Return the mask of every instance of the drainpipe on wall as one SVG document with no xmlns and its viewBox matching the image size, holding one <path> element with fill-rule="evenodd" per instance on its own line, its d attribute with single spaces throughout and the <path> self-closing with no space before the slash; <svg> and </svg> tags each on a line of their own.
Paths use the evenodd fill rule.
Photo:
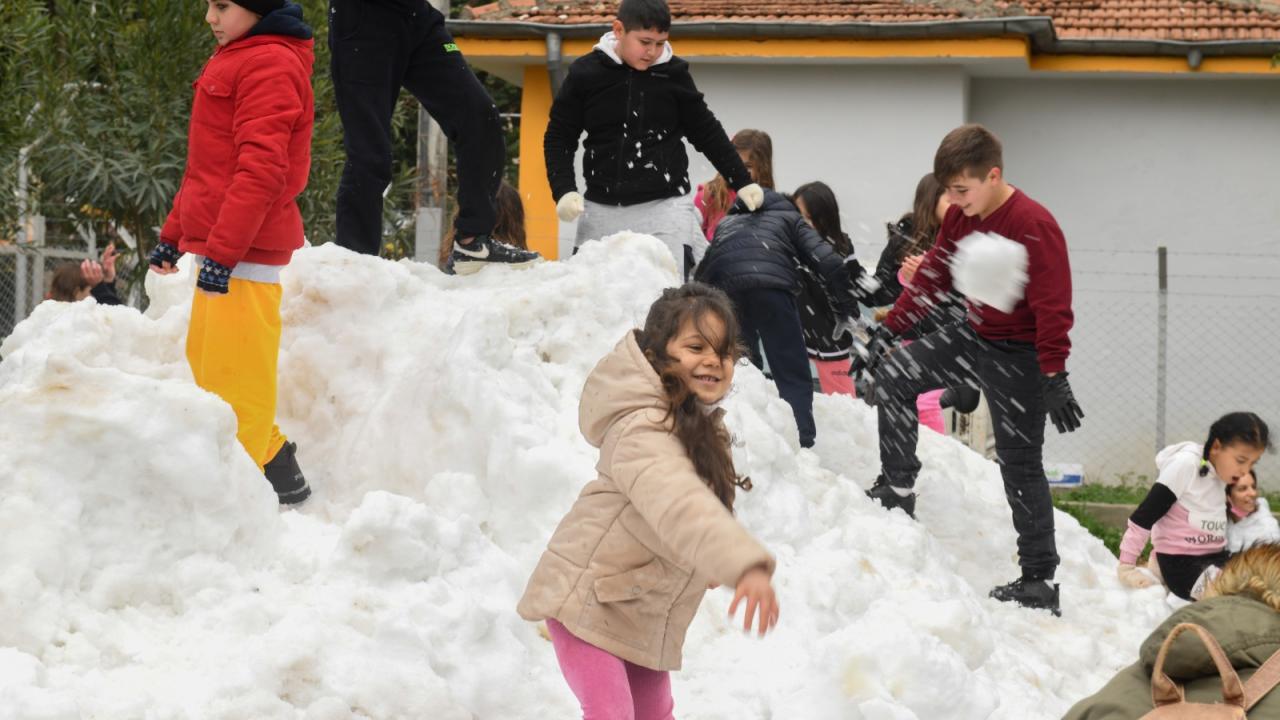
<svg viewBox="0 0 1280 720">
<path fill-rule="evenodd" d="M 546 59 L 553 97 L 557 96 L 564 79 L 565 72 L 563 67 L 562 46 L 562 36 L 557 32 L 548 32 L 545 37 L 546 53 Z"/>
</svg>

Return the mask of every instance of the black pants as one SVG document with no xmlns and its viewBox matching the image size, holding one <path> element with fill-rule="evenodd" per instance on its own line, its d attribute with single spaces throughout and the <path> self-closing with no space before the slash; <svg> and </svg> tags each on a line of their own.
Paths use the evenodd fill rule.
<svg viewBox="0 0 1280 720">
<path fill-rule="evenodd" d="M 1156 553 L 1156 557 L 1165 585 L 1176 595 L 1185 600 L 1192 600 L 1190 593 L 1196 582 L 1209 566 L 1223 567 L 1231 555 L 1226 551 L 1206 555 L 1177 555 Z"/>
<path fill-rule="evenodd" d="M 1041 377 L 1036 350 L 1031 343 L 984 340 L 968 323 L 944 327 L 892 353 L 875 375 L 882 472 L 892 486 L 912 488 L 921 465 L 916 455 L 919 428 L 916 398 L 921 392 L 939 387 L 976 386 L 987 396 L 996 442 L 996 451 L 1018 541 L 1019 560 L 1025 577 L 1051 579 L 1059 563 L 1055 542 L 1052 500 L 1043 467 L 1042 452 L 1046 414 L 1042 398 Z"/>
<path fill-rule="evenodd" d="M 497 108 L 460 53 L 445 26 L 444 17 L 423 0 L 396 4 L 377 0 L 330 0 L 329 43 L 332 55 L 331 72 L 347 157 L 337 195 L 336 226 L 338 244 L 358 252 L 377 255 L 382 239 L 382 195 L 392 179 L 392 115 L 401 87 L 410 91 L 442 129 L 455 150 L 458 178 L 456 231 L 462 237 L 491 233 L 495 221 L 494 198 L 502 178 L 505 159 L 505 144 Z"/>
<path fill-rule="evenodd" d="M 801 447 L 812 447 L 816 436 L 816 429 L 813 413 L 813 388 L 809 362 L 803 336 L 803 330 L 793 294 L 788 291 L 772 289 L 753 289 L 728 293 L 735 307 L 740 327 L 740 340 L 749 350 L 751 362 L 758 368 L 764 368 L 758 350 L 762 343 L 778 393 L 791 407 L 798 426 Z"/>
</svg>

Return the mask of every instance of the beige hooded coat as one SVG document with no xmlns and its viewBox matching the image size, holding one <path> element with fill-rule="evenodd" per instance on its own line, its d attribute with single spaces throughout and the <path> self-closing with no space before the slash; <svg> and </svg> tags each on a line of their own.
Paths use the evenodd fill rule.
<svg viewBox="0 0 1280 720">
<path fill-rule="evenodd" d="M 684 636 L 710 581 L 733 588 L 745 571 L 760 565 L 772 574 L 776 561 L 735 519 L 698 475 L 680 440 L 672 434 L 666 415 L 666 397 L 659 378 L 637 344 L 635 333 L 631 331 L 599 362 L 586 381 L 580 403 L 580 428 L 587 440 L 600 450 L 597 478 L 588 484 L 554 533 L 517 607 L 522 617 L 533 622 L 554 617 L 575 636 L 622 659 L 655 670 L 679 670 Z"/>
</svg>

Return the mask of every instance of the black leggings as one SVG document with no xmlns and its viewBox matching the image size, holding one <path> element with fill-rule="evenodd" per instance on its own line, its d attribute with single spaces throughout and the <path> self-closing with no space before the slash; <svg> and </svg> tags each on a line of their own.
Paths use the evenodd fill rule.
<svg viewBox="0 0 1280 720">
<path fill-rule="evenodd" d="M 1231 556 L 1226 550 L 1208 555 L 1190 555 L 1156 554 L 1156 559 L 1165 583 L 1171 592 L 1185 600 L 1192 600 L 1190 593 L 1197 580 L 1209 566 L 1222 567 Z"/>
</svg>

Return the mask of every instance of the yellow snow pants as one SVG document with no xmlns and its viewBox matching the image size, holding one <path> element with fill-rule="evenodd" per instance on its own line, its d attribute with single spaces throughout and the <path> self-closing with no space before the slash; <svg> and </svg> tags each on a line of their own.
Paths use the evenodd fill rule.
<svg viewBox="0 0 1280 720">
<path fill-rule="evenodd" d="M 232 277 L 229 282 L 229 292 L 223 296 L 195 289 L 186 347 L 187 356 L 197 385 L 219 396 L 233 408 L 238 422 L 237 437 L 250 456 L 261 467 L 274 458 L 286 441 L 275 422 L 277 398 L 277 370 L 281 328 L 281 284 L 257 282 Z"/>
</svg>

